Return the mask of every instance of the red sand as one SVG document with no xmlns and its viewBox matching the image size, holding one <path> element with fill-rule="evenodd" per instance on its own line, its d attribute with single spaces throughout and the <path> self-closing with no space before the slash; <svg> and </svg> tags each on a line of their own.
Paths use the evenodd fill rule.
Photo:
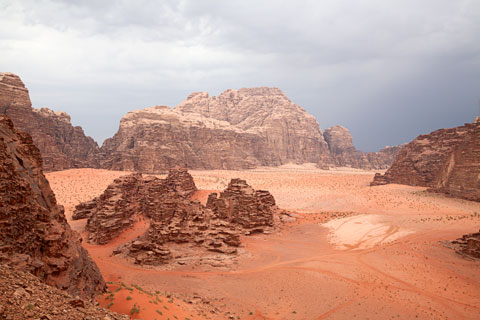
<svg viewBox="0 0 480 320">
<path fill-rule="evenodd" d="M 222 319 L 239 316 L 243 319 L 436 319 L 477 319 L 480 312 L 480 262 L 467 261 L 438 243 L 442 240 L 454 239 L 466 233 L 477 231 L 480 225 L 480 204 L 424 192 L 424 188 L 395 185 L 368 187 L 374 172 L 352 171 L 324 171 L 298 166 L 288 166 L 281 168 L 266 168 L 248 171 L 192 171 L 197 187 L 204 190 L 222 190 L 233 177 L 243 178 L 256 189 L 267 189 L 273 194 L 280 207 L 302 213 L 298 221 L 271 235 L 257 235 L 243 238 L 244 247 L 236 265 L 230 269 L 202 265 L 184 266 L 174 265 L 169 268 L 151 269 L 143 268 L 109 255 L 116 246 L 142 233 L 147 227 L 147 223 L 139 223 L 114 243 L 106 246 L 85 245 L 107 280 L 135 284 L 147 290 L 174 293 L 178 301 L 184 299 L 193 303 L 177 306 L 191 319 L 203 318 Z M 99 194 L 114 178 L 127 173 L 88 169 L 80 169 L 46 174 L 60 204 L 65 204 L 68 218 L 74 205 Z M 329 228 L 322 225 L 327 211 L 338 212 L 327 215 L 356 214 Z M 144 319 L 154 319 L 155 308 L 142 299 L 141 303 L 146 309 L 139 315 Z M 210 191 L 200 191 L 194 197 L 204 202 Z M 76 229 L 82 231 L 84 223 L 75 221 L 72 225 Z"/>
</svg>

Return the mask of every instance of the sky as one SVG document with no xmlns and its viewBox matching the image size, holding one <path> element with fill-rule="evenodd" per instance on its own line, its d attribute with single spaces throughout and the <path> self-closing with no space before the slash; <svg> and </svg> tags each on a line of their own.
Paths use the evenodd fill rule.
<svg viewBox="0 0 480 320">
<path fill-rule="evenodd" d="M 192 92 L 203 91 L 215 96 L 227 89 L 262 86 L 279 87 L 294 102 L 316 117 L 323 130 L 339 123 L 351 131 L 355 146 L 362 151 L 376 151 L 387 145 L 395 145 L 410 141 L 419 135 L 441 128 L 458 126 L 471 121 L 479 114 L 480 94 L 480 0 L 339 0 L 291 1 L 212 0 L 60 1 L 46 0 L 18 1 L 0 0 L 0 71 L 17 73 L 29 89 L 33 106 L 65 111 L 70 114 L 74 125 L 79 125 L 100 144 L 117 131 L 120 118 L 129 111 L 156 105 L 176 106 Z"/>
</svg>

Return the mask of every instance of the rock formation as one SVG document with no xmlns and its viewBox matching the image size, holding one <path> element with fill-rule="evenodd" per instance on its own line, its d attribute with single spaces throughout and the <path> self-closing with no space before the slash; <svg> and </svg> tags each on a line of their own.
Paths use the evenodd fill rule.
<svg viewBox="0 0 480 320">
<path fill-rule="evenodd" d="M 0 319 L 20 320 L 29 319 L 48 319 L 63 320 L 80 319 L 103 320 L 114 320 L 131 319 L 127 316 L 117 314 L 96 306 L 90 302 L 77 297 L 73 297 L 61 290 L 41 283 L 38 278 L 30 274 L 22 272 L 10 267 L 4 265 L 0 265 Z"/>
<path fill-rule="evenodd" d="M 304 109 L 290 101 L 288 97 L 278 88 L 257 87 L 259 88 L 245 88 L 237 90 L 228 90 L 217 96 L 209 97 L 208 93 L 202 92 L 193 93 L 175 109 L 185 113 L 200 114 L 208 118 L 224 121 L 237 128 L 259 135 L 264 142 L 263 153 L 259 159 L 263 165 L 276 166 L 290 162 L 297 163 L 316 163 L 323 159 L 328 153 L 327 146 L 325 142 L 319 125 L 314 116 L 307 113 Z"/>
<path fill-rule="evenodd" d="M 139 215 L 150 220 L 150 225 L 146 233 L 135 240 L 115 250 L 116 255 L 121 253 L 134 258 L 135 263 L 155 265 L 164 263 L 172 258 L 171 244 L 188 244 L 194 247 L 201 247 L 214 252 L 231 254 L 236 252 L 240 242 L 240 233 L 249 234 L 255 232 L 264 232 L 274 226 L 274 216 L 277 210 L 273 196 L 267 191 L 256 191 L 243 180 L 233 178 L 226 190 L 219 195 L 213 194 L 209 196 L 207 208 L 197 201 L 189 199 L 197 189 L 190 174 L 183 168 L 174 168 L 164 180 L 152 176 L 146 177 L 136 173 L 116 179 L 101 196 L 91 201 L 78 205 L 74 213 L 75 218 L 88 217 L 87 228 L 89 241 L 101 244 L 107 243 L 131 226 L 139 219 Z"/>
<path fill-rule="evenodd" d="M 478 259 L 480 259 L 480 230 L 479 232 L 465 235 L 458 239 L 450 242 L 452 246 L 459 254 Z"/>
<path fill-rule="evenodd" d="M 272 227 L 274 224 L 274 215 L 276 211 L 276 205 L 273 196 L 267 191 L 261 190 L 257 191 L 247 184 L 245 180 L 237 179 L 232 179 L 228 186 L 219 196 L 215 193 L 210 194 L 206 206 L 213 211 L 216 216 L 221 219 L 239 225 L 250 232 L 263 232 L 266 227 Z"/>
<path fill-rule="evenodd" d="M 401 146 L 387 147 L 378 152 L 368 152 L 368 153 L 359 151 L 354 147 L 352 137 L 348 129 L 342 126 L 338 125 L 337 126 L 331 127 L 325 130 L 324 135 L 326 141 L 335 166 L 356 168 L 368 170 L 375 169 L 387 169 L 392 163 Z"/>
<path fill-rule="evenodd" d="M 77 205 L 73 214 L 72 219 L 77 219 L 88 218 L 86 229 L 89 232 L 88 241 L 99 244 L 106 244 L 135 223 L 138 219 L 138 215 L 141 214 L 149 218 L 157 211 L 164 195 L 172 192 L 183 197 L 190 197 L 197 190 L 192 177 L 185 168 L 176 168 L 169 171 L 169 174 L 166 179 L 160 179 L 152 176 L 144 178 L 141 174 L 136 173 L 118 178 L 111 184 L 107 188 L 102 195 L 90 201 Z"/>
<path fill-rule="evenodd" d="M 441 129 L 426 135 L 421 135 L 404 147 L 398 154 L 394 162 L 384 175 L 377 174 L 370 185 L 378 185 L 390 183 L 395 183 L 428 187 L 433 191 L 443 192 L 453 196 L 471 200 L 480 201 L 480 121 L 451 129 Z"/>
<path fill-rule="evenodd" d="M 96 265 L 82 246 L 80 237 L 76 232 L 72 231 L 66 220 L 62 206 L 57 205 L 55 197 L 42 171 L 42 160 L 38 148 L 34 145 L 31 137 L 26 133 L 16 131 L 11 120 L 0 114 L 0 263 L 14 266 L 17 270 L 29 272 L 36 276 L 45 283 L 64 289 L 71 294 L 92 298 L 105 288 L 105 283 Z"/>
<path fill-rule="evenodd" d="M 28 91 L 19 77 L 11 73 L 0 73 L 0 114 L 6 114 L 13 122 L 17 129 L 29 133 L 32 137 L 35 144 L 40 150 L 43 160 L 44 170 L 48 171 L 61 170 L 70 168 L 89 167 L 98 167 L 97 154 L 99 149 L 96 143 L 92 138 L 86 136 L 80 126 L 73 127 L 70 122 L 70 117 L 65 112 L 55 112 L 46 108 L 36 109 L 32 108 Z"/>
</svg>

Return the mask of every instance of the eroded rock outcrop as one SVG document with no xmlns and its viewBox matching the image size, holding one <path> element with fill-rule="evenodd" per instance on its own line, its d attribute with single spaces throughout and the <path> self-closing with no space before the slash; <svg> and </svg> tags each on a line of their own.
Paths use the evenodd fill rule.
<svg viewBox="0 0 480 320">
<path fill-rule="evenodd" d="M 33 108 L 30 100 L 29 93 L 22 81 L 17 75 L 10 73 L 0 73 L 0 114 L 6 114 L 13 122 L 17 129 L 29 133 L 32 137 L 35 144 L 40 150 L 43 160 L 44 170 L 48 171 L 61 170 L 70 168 L 91 167 L 98 167 L 97 154 L 99 150 L 98 146 L 93 139 L 85 135 L 81 127 L 77 126 L 72 126 L 69 115 L 64 112 L 55 112 L 46 108 L 37 109 Z"/>
<path fill-rule="evenodd" d="M 135 173 L 115 179 L 113 183 L 109 185 L 102 195 L 90 201 L 77 205 L 73 214 L 72 219 L 77 219 L 88 218 L 86 229 L 89 232 L 88 241 L 99 244 L 106 244 L 135 223 L 138 219 L 140 214 L 150 219 L 163 202 L 162 197 L 169 193 L 173 193 L 182 197 L 188 198 L 197 190 L 192 177 L 185 168 L 176 168 L 169 171 L 169 174 L 166 179 L 160 179 L 152 176 L 144 177 L 140 173 Z"/>
<path fill-rule="evenodd" d="M 72 231 L 66 220 L 62 206 L 57 205 L 55 197 L 43 173 L 41 155 L 29 134 L 14 130 L 12 121 L 0 114 L 0 263 L 13 266 L 18 270 L 29 272 L 38 277 L 41 281 L 65 290 L 71 294 L 92 298 L 106 287 L 99 270 L 87 252 L 81 245 L 81 238 L 76 232 Z"/>
<path fill-rule="evenodd" d="M 215 192 L 209 195 L 206 207 L 211 209 L 217 217 L 223 220 L 231 222 L 240 226 L 248 232 L 263 232 L 265 229 L 274 225 L 274 215 L 277 208 L 273 196 L 267 191 L 259 190 L 255 190 L 247 184 L 245 180 L 237 179 L 232 179 L 228 186 L 219 196 Z"/>
<path fill-rule="evenodd" d="M 473 258 L 480 259 L 480 230 L 479 232 L 470 234 L 464 235 L 460 238 L 451 242 L 451 246 L 460 254 Z"/>
<path fill-rule="evenodd" d="M 441 129 L 426 135 L 421 135 L 406 145 L 398 154 L 394 162 L 384 175 L 377 174 L 370 185 L 378 185 L 390 183 L 395 183 L 428 187 L 433 191 L 443 192 L 453 196 L 471 200 L 480 201 L 480 121 L 451 129 Z"/>
<path fill-rule="evenodd" d="M 338 125 L 326 129 L 324 135 L 335 166 L 356 168 L 368 170 L 377 169 L 387 169 L 393 162 L 395 156 L 401 148 L 401 146 L 387 147 L 378 152 L 363 152 L 358 150 L 354 147 L 352 137 L 348 129 L 342 126 Z"/>
</svg>

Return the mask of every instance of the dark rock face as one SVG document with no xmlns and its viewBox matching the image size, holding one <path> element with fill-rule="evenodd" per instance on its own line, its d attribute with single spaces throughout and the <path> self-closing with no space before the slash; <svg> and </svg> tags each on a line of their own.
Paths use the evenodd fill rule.
<svg viewBox="0 0 480 320">
<path fill-rule="evenodd" d="M 478 259 L 480 259 L 480 230 L 479 232 L 465 235 L 460 238 L 451 242 L 453 246 L 459 254 Z"/>
<path fill-rule="evenodd" d="M 227 188 L 218 196 L 215 192 L 209 195 L 207 203 L 207 208 L 211 209 L 218 218 L 239 225 L 244 229 L 263 232 L 264 227 L 272 227 L 274 224 L 274 215 L 277 209 L 273 196 L 267 191 L 259 190 L 257 191 L 248 185 L 245 180 L 237 179 L 232 179 Z"/>
<path fill-rule="evenodd" d="M 398 154 L 394 162 L 384 175 L 376 175 L 371 185 L 378 185 L 390 183 L 395 183 L 419 186 L 430 187 L 432 191 L 442 192 L 453 196 L 470 200 L 480 201 L 480 121 L 451 129 L 441 129 L 426 135 L 421 135 L 404 147 Z"/>
<path fill-rule="evenodd" d="M 0 265 L 0 319 L 22 320 L 27 319 L 48 319 L 63 320 L 80 319 L 103 320 L 122 320 L 131 319 L 127 316 L 117 314 L 96 306 L 90 302 L 77 297 L 73 298 L 64 291 L 58 289 L 44 284 L 37 278 L 29 273 L 25 273 L 4 265 Z"/>
<path fill-rule="evenodd" d="M 44 170 L 49 171 L 62 170 L 70 168 L 91 167 L 98 167 L 97 154 L 99 150 L 98 146 L 92 138 L 86 136 L 80 126 L 73 127 L 70 122 L 70 117 L 65 112 L 55 112 L 46 108 L 38 109 L 32 108 L 28 91 L 19 77 L 11 73 L 0 73 L 0 114 L 5 114 L 12 120 L 18 130 L 25 131 L 31 135 L 35 144 L 40 150 L 43 160 Z"/>
<path fill-rule="evenodd" d="M 18 270 L 30 272 L 46 283 L 65 290 L 70 293 L 88 298 L 92 298 L 98 293 L 104 290 L 105 284 L 96 264 L 92 261 L 86 250 L 82 249 L 80 236 L 76 232 L 72 231 L 66 220 L 62 206 L 57 205 L 55 197 L 43 173 L 41 156 L 30 135 L 15 130 L 11 121 L 6 116 L 0 115 L 0 262 L 13 266 Z"/>
<path fill-rule="evenodd" d="M 392 147 L 387 147 L 378 152 L 368 152 L 368 153 L 359 151 L 354 147 L 352 137 L 348 129 L 342 126 L 338 125 L 327 129 L 324 132 L 325 141 L 327 142 L 329 150 L 335 166 L 358 168 L 367 170 L 376 169 L 387 169 L 392 163 L 396 154 L 397 154 L 401 147 L 400 146 Z"/>
</svg>

